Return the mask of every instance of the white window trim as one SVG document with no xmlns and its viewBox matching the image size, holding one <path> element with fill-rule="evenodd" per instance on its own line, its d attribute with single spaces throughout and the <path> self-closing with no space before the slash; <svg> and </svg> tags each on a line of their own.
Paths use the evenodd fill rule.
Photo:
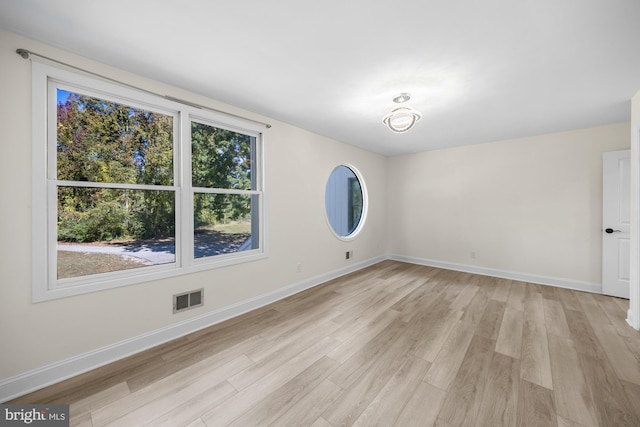
<svg viewBox="0 0 640 427">
<path fill-rule="evenodd" d="M 32 302 L 40 302 L 177 276 L 261 259 L 267 256 L 265 221 L 266 204 L 264 147 L 266 126 L 221 113 L 201 109 L 130 88 L 38 62 L 32 61 L 32 276 Z M 57 200 L 56 189 L 55 170 L 51 171 L 50 165 L 55 165 L 55 151 L 49 149 L 50 139 L 48 123 L 51 118 L 48 103 L 50 80 L 67 84 L 72 88 L 80 88 L 84 93 L 95 94 L 103 99 L 111 97 L 132 106 L 173 114 L 178 118 L 174 122 L 174 150 L 178 161 L 174 162 L 174 185 L 161 187 L 176 192 L 176 259 L 174 263 L 86 276 L 58 281 L 56 277 L 57 213 Z M 256 189 L 249 191 L 223 190 L 219 192 L 259 195 L 258 222 L 259 248 L 250 250 L 194 260 L 193 247 L 193 190 L 191 186 L 191 162 L 190 125 L 191 119 L 218 127 L 246 134 L 257 138 L 253 162 L 258 166 Z M 109 188 L 128 185 L 110 184 Z"/>
</svg>

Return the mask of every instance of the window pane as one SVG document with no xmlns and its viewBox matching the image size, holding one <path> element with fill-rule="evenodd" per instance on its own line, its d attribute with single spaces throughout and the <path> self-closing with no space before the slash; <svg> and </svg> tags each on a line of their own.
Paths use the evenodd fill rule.
<svg viewBox="0 0 640 427">
<path fill-rule="evenodd" d="M 192 183 L 193 187 L 250 190 L 255 188 L 255 184 L 252 180 L 252 148 L 255 142 L 255 138 L 247 135 L 199 123 L 191 122 L 192 153 Z"/>
<path fill-rule="evenodd" d="M 173 191 L 130 190 L 116 189 L 66 187 L 58 187 L 57 248 L 58 258 L 57 270 L 59 279 L 175 262 L 175 195 Z"/>
<path fill-rule="evenodd" d="M 160 185 L 173 185 L 173 116 L 166 115 L 58 89 L 57 94 L 57 179 L 72 181 L 109 182 Z"/>
<path fill-rule="evenodd" d="M 364 204 L 364 197 L 361 183 L 353 170 L 345 165 L 340 165 L 333 170 L 327 182 L 325 193 L 325 207 L 328 220 L 333 230 L 338 236 L 345 237 L 350 235 L 356 230 L 362 219 Z"/>
<path fill-rule="evenodd" d="M 243 251 L 259 247 L 257 226 L 258 196 L 254 195 L 220 194 L 194 194 L 194 201 L 194 257 L 199 258 Z"/>
</svg>

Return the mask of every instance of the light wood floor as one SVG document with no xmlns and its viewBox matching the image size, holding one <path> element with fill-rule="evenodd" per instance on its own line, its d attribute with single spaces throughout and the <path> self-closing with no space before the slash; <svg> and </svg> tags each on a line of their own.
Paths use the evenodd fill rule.
<svg viewBox="0 0 640 427">
<path fill-rule="evenodd" d="M 261 425 L 306 426 L 378 425 L 383 426 L 640 426 L 640 335 L 624 322 L 628 301 L 599 295 L 387 261 L 325 284 L 240 317 L 20 398 L 13 403 L 71 403 L 72 425 L 174 426 L 254 426 Z"/>
</svg>

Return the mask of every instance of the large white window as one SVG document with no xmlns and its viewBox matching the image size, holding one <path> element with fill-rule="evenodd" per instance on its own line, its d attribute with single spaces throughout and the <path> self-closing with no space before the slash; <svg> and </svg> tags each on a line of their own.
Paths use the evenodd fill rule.
<svg viewBox="0 0 640 427">
<path fill-rule="evenodd" d="M 262 149 L 265 126 L 65 70 L 33 62 L 33 301 L 40 301 L 120 286 L 258 259 L 265 256 L 263 213 L 264 198 Z"/>
</svg>

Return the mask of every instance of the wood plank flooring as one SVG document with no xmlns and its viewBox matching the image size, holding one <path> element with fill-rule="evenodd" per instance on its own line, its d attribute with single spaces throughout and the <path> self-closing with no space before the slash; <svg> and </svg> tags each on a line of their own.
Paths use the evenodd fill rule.
<svg viewBox="0 0 640 427">
<path fill-rule="evenodd" d="M 627 301 L 603 296 L 390 261 L 386 261 L 228 321 L 22 397 L 10 403 L 70 403 L 71 426 L 305 426 L 324 427 L 351 426 L 640 426 L 640 334 L 625 324 Z"/>
</svg>

